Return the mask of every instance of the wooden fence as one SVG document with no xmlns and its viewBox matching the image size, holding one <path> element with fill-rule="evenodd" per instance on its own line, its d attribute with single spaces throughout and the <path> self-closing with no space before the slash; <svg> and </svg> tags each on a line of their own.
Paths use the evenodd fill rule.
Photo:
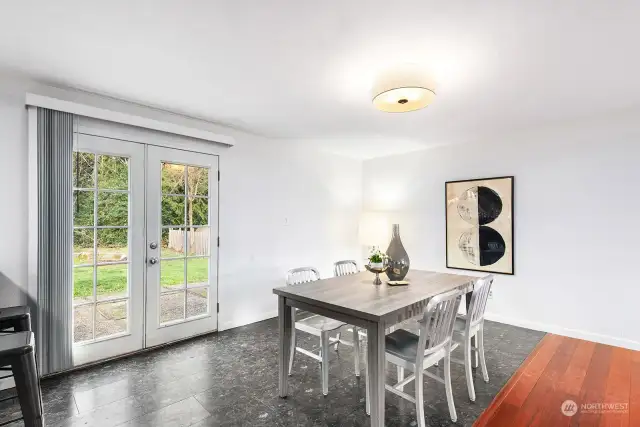
<svg viewBox="0 0 640 427">
<path fill-rule="evenodd" d="M 202 227 L 200 228 L 196 228 L 193 232 L 189 230 L 188 235 L 189 240 L 188 245 L 189 248 L 188 255 L 210 255 L 210 229 L 206 227 Z M 168 248 L 183 253 L 185 240 L 185 231 L 178 229 L 170 229 L 168 237 Z"/>
</svg>

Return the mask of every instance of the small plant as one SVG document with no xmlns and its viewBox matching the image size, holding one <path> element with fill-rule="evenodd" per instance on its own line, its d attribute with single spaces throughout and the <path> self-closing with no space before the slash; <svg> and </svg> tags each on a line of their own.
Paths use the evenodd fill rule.
<svg viewBox="0 0 640 427">
<path fill-rule="evenodd" d="M 370 263 L 374 264 L 378 264 L 383 263 L 386 258 L 388 258 L 386 254 L 380 251 L 378 247 L 373 247 L 370 254 L 368 258 Z"/>
</svg>

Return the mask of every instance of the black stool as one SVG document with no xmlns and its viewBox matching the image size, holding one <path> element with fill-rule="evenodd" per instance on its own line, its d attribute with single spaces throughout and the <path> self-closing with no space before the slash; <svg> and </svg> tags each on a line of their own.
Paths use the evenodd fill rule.
<svg viewBox="0 0 640 427">
<path fill-rule="evenodd" d="M 30 310 L 28 306 L 18 306 L 14 307 L 0 308 L 0 331 L 12 328 L 16 332 L 27 331 L 31 331 L 31 321 Z"/>
<path fill-rule="evenodd" d="M 22 412 L 22 418 L 26 427 L 42 427 L 44 426 L 42 401 L 34 350 L 34 334 L 31 332 L 17 332 L 0 336 L 0 366 L 11 366 L 16 387 L 18 398 Z M 11 420 L 10 422 L 1 424 L 4 425 L 18 420 Z M 10 397 L 1 400 L 8 400 L 15 397 Z"/>
</svg>

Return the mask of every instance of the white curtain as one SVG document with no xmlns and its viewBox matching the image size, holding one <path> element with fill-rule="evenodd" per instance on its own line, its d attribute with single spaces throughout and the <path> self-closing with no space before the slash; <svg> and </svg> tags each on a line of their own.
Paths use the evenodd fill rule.
<svg viewBox="0 0 640 427">
<path fill-rule="evenodd" d="M 35 320 L 38 355 L 41 375 L 68 369 L 72 367 L 72 306 L 73 284 L 72 275 L 73 229 L 72 190 L 73 114 L 41 108 L 37 108 L 38 211 L 38 278 L 37 311 Z"/>
</svg>

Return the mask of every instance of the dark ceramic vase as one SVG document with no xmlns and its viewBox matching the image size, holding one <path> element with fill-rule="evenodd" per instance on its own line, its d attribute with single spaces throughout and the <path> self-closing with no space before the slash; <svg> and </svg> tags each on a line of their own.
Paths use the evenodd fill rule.
<svg viewBox="0 0 640 427">
<path fill-rule="evenodd" d="M 408 272 L 410 267 L 410 261 L 407 253 L 402 243 L 399 232 L 399 224 L 393 224 L 392 234 L 392 238 L 386 253 L 388 257 L 388 261 L 389 267 L 386 272 L 387 277 L 391 280 L 395 281 L 404 279 Z"/>
</svg>

